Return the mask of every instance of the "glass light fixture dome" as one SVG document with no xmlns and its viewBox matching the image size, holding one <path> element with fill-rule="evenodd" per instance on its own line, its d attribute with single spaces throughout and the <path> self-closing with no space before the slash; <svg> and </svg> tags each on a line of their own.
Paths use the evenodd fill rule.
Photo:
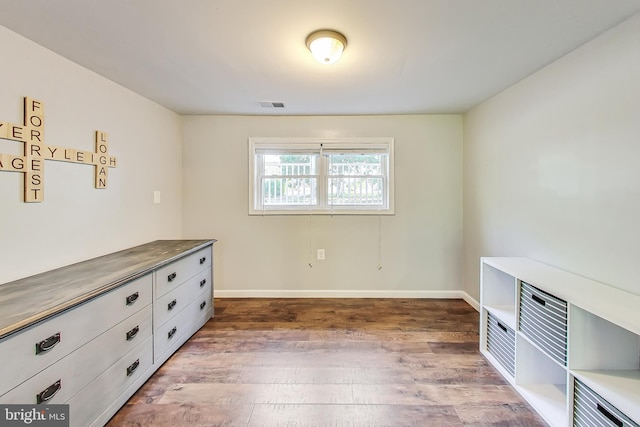
<svg viewBox="0 0 640 427">
<path fill-rule="evenodd" d="M 347 41 L 344 35 L 332 30 L 318 30 L 309 35 L 306 40 L 306 44 L 315 59 L 319 62 L 325 64 L 335 63 L 341 56 L 346 46 Z"/>
</svg>

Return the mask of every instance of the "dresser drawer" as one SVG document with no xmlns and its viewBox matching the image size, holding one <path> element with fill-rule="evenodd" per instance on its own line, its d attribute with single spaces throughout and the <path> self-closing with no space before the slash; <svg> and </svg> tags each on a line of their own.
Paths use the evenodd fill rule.
<svg viewBox="0 0 640 427">
<path fill-rule="evenodd" d="M 152 277 L 147 275 L 56 316 L 0 341 L 0 379 L 0 396 L 49 366 L 53 364 L 115 325 L 151 303 Z"/>
<path fill-rule="evenodd" d="M 580 427 L 602 426 L 613 427 L 640 427 L 637 423 L 630 419 L 607 401 L 603 399 L 596 393 L 576 378 L 574 392 L 574 420 L 573 425 Z"/>
<path fill-rule="evenodd" d="M 151 306 L 148 306 L 138 312 L 57 362 L 0 397 L 0 403 L 42 403 L 44 398 L 53 394 L 52 398 L 45 400 L 50 403 L 61 403 L 68 399 L 107 369 L 152 334 Z"/>
<path fill-rule="evenodd" d="M 519 328 L 524 335 L 546 352 L 548 356 L 565 366 L 567 358 L 567 302 L 523 282 L 521 282 Z"/>
<path fill-rule="evenodd" d="M 187 330 L 188 338 L 201 328 L 213 315 L 212 294 L 211 288 L 207 290 L 195 298 L 193 303 L 189 308 L 189 313 L 186 320 L 191 325 L 191 329 Z"/>
<path fill-rule="evenodd" d="M 154 303 L 154 320 L 157 325 L 162 325 L 188 305 L 195 297 L 202 293 L 205 288 L 211 288 L 211 271 L 208 267 L 206 270 L 200 272 L 169 292 L 157 299 Z"/>
<path fill-rule="evenodd" d="M 498 361 L 509 373 L 513 378 L 515 375 L 515 332 L 487 311 L 487 351 L 495 357 Z"/>
<path fill-rule="evenodd" d="M 159 361 L 168 350 L 177 348 L 180 345 L 202 326 L 210 316 L 209 312 L 211 308 L 211 288 L 209 288 L 193 299 L 190 304 L 165 323 L 156 329 L 154 337 L 154 360 Z"/>
<path fill-rule="evenodd" d="M 113 402 L 131 386 L 144 376 L 149 376 L 148 372 L 152 365 L 152 337 L 147 337 L 144 341 L 119 360 L 111 367 L 69 400 L 65 403 L 70 404 L 70 422 L 72 427 L 85 427 L 90 425 L 98 416 L 104 412 L 109 403 Z"/>
<path fill-rule="evenodd" d="M 212 250 L 210 246 L 171 263 L 159 269 L 155 273 L 156 277 L 155 286 L 155 297 L 158 298 L 181 284 L 199 272 L 203 270 L 211 267 Z"/>
<path fill-rule="evenodd" d="M 154 330 L 154 360 L 158 360 L 165 352 L 180 340 L 181 336 L 185 334 L 187 327 L 188 312 L 187 308 L 184 308 L 168 321 Z"/>
</svg>

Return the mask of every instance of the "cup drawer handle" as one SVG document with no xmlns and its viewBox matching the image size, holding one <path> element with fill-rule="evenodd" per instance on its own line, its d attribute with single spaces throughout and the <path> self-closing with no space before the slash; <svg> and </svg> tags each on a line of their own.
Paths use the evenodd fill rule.
<svg viewBox="0 0 640 427">
<path fill-rule="evenodd" d="M 167 278 L 168 282 L 172 282 L 177 277 L 177 273 L 174 272 L 167 276 Z"/>
<path fill-rule="evenodd" d="M 204 279 L 200 281 L 200 287 L 203 287 L 206 283 L 207 282 L 206 279 Z"/>
<path fill-rule="evenodd" d="M 205 263 L 206 261 L 206 257 L 201 257 L 199 261 L 201 265 Z"/>
<path fill-rule="evenodd" d="M 127 368 L 126 372 L 127 376 L 130 376 L 136 371 L 140 363 L 138 358 L 135 362 L 128 367 Z"/>
<path fill-rule="evenodd" d="M 497 326 L 505 332 L 507 332 L 507 327 L 500 322 L 497 322 Z"/>
<path fill-rule="evenodd" d="M 168 307 L 167 305 L 169 311 L 171 311 L 176 305 L 177 304 L 177 300 L 176 299 L 172 300 L 169 304 L 168 302 Z"/>
<path fill-rule="evenodd" d="M 139 325 L 138 325 L 126 333 L 126 340 L 129 341 L 135 338 L 139 331 Z"/>
<path fill-rule="evenodd" d="M 168 339 L 172 339 L 175 334 L 177 331 L 177 327 L 173 327 L 168 333 Z"/>
<path fill-rule="evenodd" d="M 55 334 L 40 342 L 35 344 L 36 350 L 35 350 L 36 354 L 41 354 L 47 352 L 55 347 L 61 340 L 61 333 L 59 332 Z"/>
<path fill-rule="evenodd" d="M 619 427 L 623 427 L 623 422 L 616 417 L 599 403 L 597 403 L 597 410 L 601 413 L 609 420 Z"/>
<path fill-rule="evenodd" d="M 200 310 L 204 309 L 206 305 L 206 301 L 203 301 L 200 305 Z"/>
<path fill-rule="evenodd" d="M 532 294 L 531 297 L 533 300 L 540 304 L 544 306 L 546 305 L 546 301 L 540 297 L 534 294 Z"/>
<path fill-rule="evenodd" d="M 126 305 L 131 305 L 136 302 L 139 297 L 139 292 L 136 292 L 126 297 Z"/>
<path fill-rule="evenodd" d="M 36 400 L 37 404 L 43 403 L 48 401 L 52 399 L 57 393 L 61 388 L 61 379 L 60 379 L 51 385 L 41 392 L 36 395 Z"/>
</svg>

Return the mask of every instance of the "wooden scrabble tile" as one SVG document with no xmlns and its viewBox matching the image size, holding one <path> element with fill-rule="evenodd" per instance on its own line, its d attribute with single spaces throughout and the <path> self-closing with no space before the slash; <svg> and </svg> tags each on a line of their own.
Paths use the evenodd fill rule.
<svg viewBox="0 0 640 427">
<path fill-rule="evenodd" d="M 44 128 L 25 127 L 23 131 L 25 135 L 25 140 L 31 142 L 39 144 L 44 144 Z"/>
<path fill-rule="evenodd" d="M 8 134 L 6 139 L 14 140 L 15 141 L 26 142 L 28 139 L 29 131 L 23 126 L 18 126 L 13 124 L 9 124 Z"/>
<path fill-rule="evenodd" d="M 93 160 L 94 158 L 94 154 L 92 153 L 80 150 L 76 150 L 75 153 L 74 161 L 75 163 L 86 164 L 94 164 Z"/>
<path fill-rule="evenodd" d="M 76 152 L 77 150 L 70 148 L 62 148 L 62 152 L 61 154 L 62 158 L 58 160 L 69 162 L 74 162 L 76 157 Z"/>
<path fill-rule="evenodd" d="M 9 128 L 10 124 L 7 122 L 0 122 L 0 138 L 5 139 L 7 139 L 9 134 Z"/>
<path fill-rule="evenodd" d="M 32 156 L 46 158 L 46 148 L 44 145 L 36 143 L 30 141 L 25 143 L 24 148 L 24 154 L 29 157 Z"/>
<path fill-rule="evenodd" d="M 95 174 L 95 188 L 99 189 L 103 189 L 107 187 L 108 181 L 108 166 L 104 165 L 96 165 Z"/>
<path fill-rule="evenodd" d="M 63 152 L 65 150 L 57 146 L 47 145 L 44 150 L 43 155 L 46 159 L 57 160 L 62 160 Z"/>
<path fill-rule="evenodd" d="M 42 101 L 34 99 L 35 98 L 25 97 L 24 100 L 24 108 L 25 126 L 41 127 L 43 125 L 44 117 L 44 104 Z M 40 121 L 31 121 L 29 118 L 36 117 L 40 118 Z"/>
</svg>

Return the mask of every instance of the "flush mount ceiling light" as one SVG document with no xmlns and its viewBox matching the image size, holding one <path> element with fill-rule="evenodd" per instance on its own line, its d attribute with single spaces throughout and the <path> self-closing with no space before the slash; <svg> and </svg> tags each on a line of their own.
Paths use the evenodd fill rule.
<svg viewBox="0 0 640 427">
<path fill-rule="evenodd" d="M 319 62 L 326 64 L 330 64 L 336 62 L 341 56 L 343 51 L 347 45 L 347 41 L 344 35 L 332 30 L 319 30 L 309 34 L 306 40 L 306 44 L 315 59 Z"/>
</svg>

